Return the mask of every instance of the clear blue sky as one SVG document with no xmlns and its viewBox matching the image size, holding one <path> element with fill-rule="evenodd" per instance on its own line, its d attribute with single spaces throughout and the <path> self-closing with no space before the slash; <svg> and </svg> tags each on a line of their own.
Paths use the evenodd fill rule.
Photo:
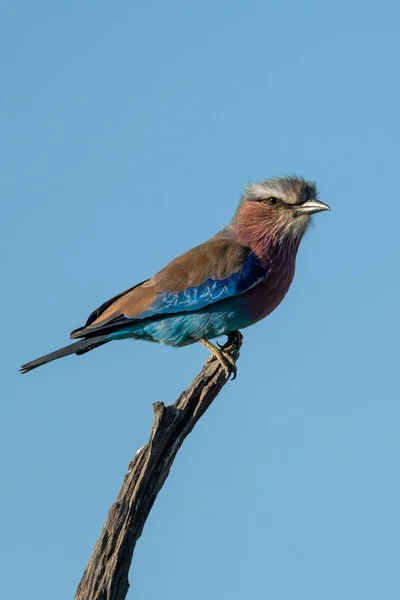
<svg viewBox="0 0 400 600">
<path fill-rule="evenodd" d="M 130 460 L 148 438 L 154 401 L 172 402 L 200 368 L 208 352 L 199 345 L 180 350 L 132 341 L 114 343 L 84 356 L 67 358 L 22 377 L 16 372 L 21 363 L 66 344 L 70 330 L 82 324 L 90 311 L 110 296 L 150 276 L 174 256 L 211 236 L 230 219 L 246 182 L 288 172 L 317 180 L 322 200 L 330 204 L 333 212 L 318 215 L 300 250 L 295 281 L 284 303 L 269 318 L 246 331 L 237 381 L 229 383 L 183 447 L 169 479 L 155 505 L 134 558 L 128 599 L 202 600 L 206 598 L 297 600 L 394 600 L 400 597 L 399 370 L 399 165 L 400 137 L 399 30 L 400 10 L 394 2 L 243 1 L 53 2 L 4 2 L 0 9 L 0 134 L 2 283 L 1 530 L 2 597 L 9 599 L 71 600 Z"/>
</svg>

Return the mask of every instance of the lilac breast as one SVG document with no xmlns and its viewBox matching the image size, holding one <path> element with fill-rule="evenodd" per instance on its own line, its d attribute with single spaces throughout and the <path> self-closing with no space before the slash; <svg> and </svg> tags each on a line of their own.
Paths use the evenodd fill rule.
<svg viewBox="0 0 400 600">
<path fill-rule="evenodd" d="M 266 280 L 242 295 L 241 300 L 243 309 L 249 317 L 252 323 L 259 321 L 271 313 L 281 302 L 289 289 L 294 276 L 295 268 L 295 258 L 277 262 L 272 266 L 269 276 Z"/>
</svg>

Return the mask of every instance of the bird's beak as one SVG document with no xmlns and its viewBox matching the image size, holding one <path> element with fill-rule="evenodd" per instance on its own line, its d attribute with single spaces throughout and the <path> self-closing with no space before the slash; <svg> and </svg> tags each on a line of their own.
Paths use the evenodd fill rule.
<svg viewBox="0 0 400 600">
<path fill-rule="evenodd" d="M 328 205 L 318 200 L 314 199 L 309 199 L 304 203 L 300 205 L 296 206 L 296 210 L 302 214 L 306 213 L 311 214 L 327 210 L 331 210 Z"/>
</svg>

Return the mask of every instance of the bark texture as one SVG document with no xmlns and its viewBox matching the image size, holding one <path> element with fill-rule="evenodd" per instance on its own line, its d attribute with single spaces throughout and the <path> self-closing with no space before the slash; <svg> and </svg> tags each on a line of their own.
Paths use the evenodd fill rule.
<svg viewBox="0 0 400 600">
<path fill-rule="evenodd" d="M 183 392 L 173 405 L 165 406 L 161 401 L 154 404 L 154 419 L 148 443 L 137 451 L 136 455 L 129 465 L 129 471 L 126 476 L 116 501 L 110 508 L 102 533 L 95 546 L 89 562 L 80 582 L 74 600 L 125 600 L 129 587 L 128 575 L 136 543 L 142 533 L 145 523 L 156 498 L 166 479 L 178 451 L 187 436 L 218 394 L 228 379 L 226 372 L 213 355 L 206 362 L 202 370 L 187 389 Z M 238 332 L 231 333 L 223 350 L 235 361 L 238 359 L 243 336 Z"/>
</svg>

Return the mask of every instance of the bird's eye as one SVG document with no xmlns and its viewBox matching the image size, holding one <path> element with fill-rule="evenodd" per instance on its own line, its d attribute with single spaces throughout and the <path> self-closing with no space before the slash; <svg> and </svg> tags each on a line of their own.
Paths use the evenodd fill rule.
<svg viewBox="0 0 400 600">
<path fill-rule="evenodd" d="M 279 199 L 275 197 L 270 197 L 263 200 L 263 203 L 270 205 L 277 205 L 279 203 Z"/>
</svg>

